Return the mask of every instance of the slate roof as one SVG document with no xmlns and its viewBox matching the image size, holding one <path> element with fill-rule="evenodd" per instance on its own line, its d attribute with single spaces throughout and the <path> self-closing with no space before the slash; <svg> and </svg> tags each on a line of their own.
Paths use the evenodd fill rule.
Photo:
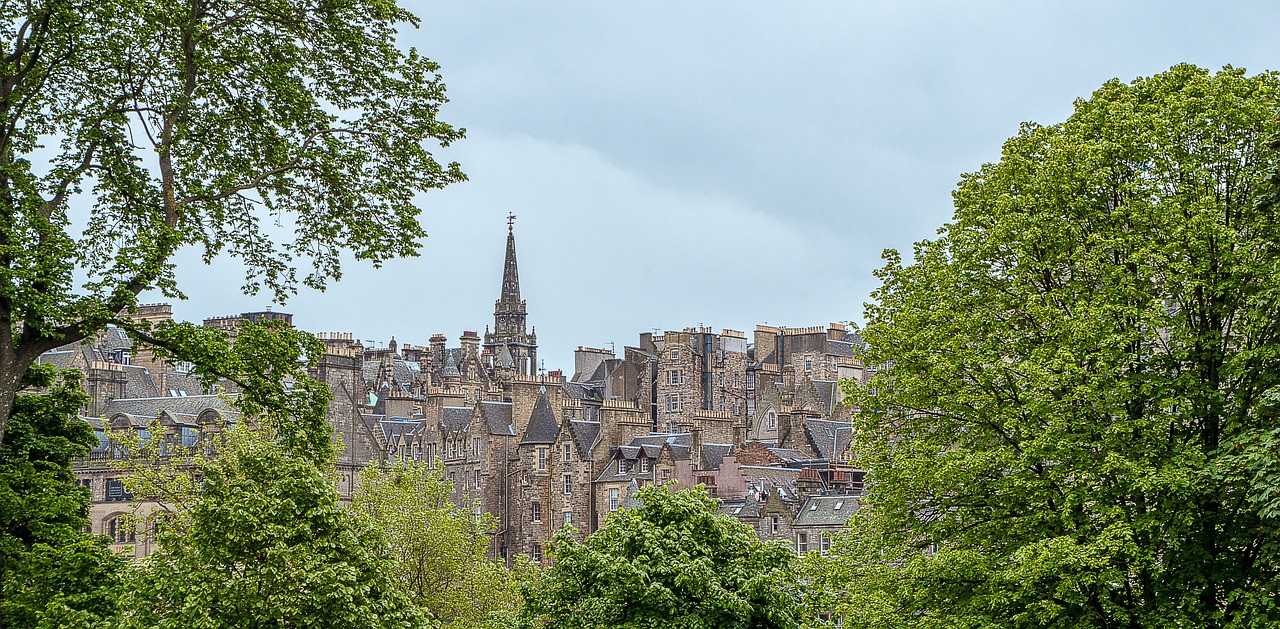
<svg viewBox="0 0 1280 629">
<path fill-rule="evenodd" d="M 632 478 L 630 483 L 627 488 L 627 497 L 621 505 L 621 508 L 626 509 L 634 509 L 643 505 L 636 495 L 639 490 L 639 485 L 636 479 Z"/>
<path fill-rule="evenodd" d="M 422 368 L 416 363 L 406 361 L 400 358 L 392 358 L 392 376 L 398 384 L 406 385 L 418 379 Z M 377 380 L 381 370 L 381 360 L 368 360 L 363 362 L 362 369 L 362 376 L 366 382 L 373 382 Z"/>
<path fill-rule="evenodd" d="M 568 381 L 561 386 L 567 396 L 573 399 L 584 400 L 603 400 L 603 389 L 601 386 L 583 382 Z"/>
<path fill-rule="evenodd" d="M 114 351 L 120 349 L 133 347 L 133 342 L 124 330 L 117 327 L 108 327 L 102 331 L 97 340 L 99 345 L 109 351 Z"/>
<path fill-rule="evenodd" d="M 500 368 L 509 369 L 514 368 L 515 364 L 508 346 L 504 344 L 499 351 L 494 363 L 496 367 Z"/>
<path fill-rule="evenodd" d="M 601 426 L 600 422 L 595 422 L 575 420 L 571 420 L 569 424 L 571 436 L 577 448 L 580 458 L 584 460 L 593 460 L 592 455 L 592 447 L 596 441 L 601 431 Z"/>
<path fill-rule="evenodd" d="M 830 340 L 826 340 L 826 354 L 841 357 L 846 357 L 850 358 L 854 356 L 854 344 L 846 341 Z"/>
<path fill-rule="evenodd" d="M 207 391 L 199 379 L 188 374 L 177 372 L 169 372 L 164 375 L 165 388 L 167 389 L 164 393 L 171 395 L 184 395 L 188 396 L 197 395 L 204 395 Z"/>
<path fill-rule="evenodd" d="M 441 425 L 442 430 L 449 433 L 455 433 L 460 432 L 466 429 L 470 421 L 472 413 L 472 409 L 468 407 L 455 407 L 445 406 L 443 409 Z"/>
<path fill-rule="evenodd" d="M 508 402 L 481 401 L 479 405 L 481 413 L 489 429 L 489 434 L 496 435 L 516 435 L 512 421 L 512 404 Z"/>
<path fill-rule="evenodd" d="M 53 350 L 41 354 L 37 359 L 37 363 L 42 364 L 51 364 L 60 369 L 64 369 L 69 366 L 75 353 L 74 351 L 63 351 Z"/>
<path fill-rule="evenodd" d="M 729 455 L 732 450 L 732 444 L 702 444 L 702 461 L 703 469 L 719 469 L 725 456 Z"/>
<path fill-rule="evenodd" d="M 160 397 L 160 392 L 146 367 L 127 365 L 123 367 L 126 379 L 125 398 L 149 398 Z"/>
<path fill-rule="evenodd" d="M 559 431 L 559 427 L 547 396 L 545 387 L 541 387 L 536 401 L 530 416 L 529 422 L 520 444 L 549 444 L 555 442 Z"/>
<path fill-rule="evenodd" d="M 832 496 L 811 496 L 804 503 L 798 512 L 792 526 L 845 526 L 853 515 L 858 510 L 859 502 L 858 497 L 853 495 L 836 495 Z"/>
<path fill-rule="evenodd" d="M 815 390 L 826 411 L 830 412 L 834 408 L 836 399 L 838 401 L 838 384 L 836 381 L 816 380 L 812 380 Z"/>
<path fill-rule="evenodd" d="M 416 420 L 400 417 L 386 418 L 379 422 L 379 426 L 385 443 L 393 443 L 401 437 L 411 438 L 425 430 L 425 422 L 421 420 Z"/>
<path fill-rule="evenodd" d="M 445 377 L 460 377 L 460 372 L 458 368 L 458 361 L 457 361 L 455 352 L 448 352 L 446 358 L 442 374 Z"/>
<path fill-rule="evenodd" d="M 164 412 L 175 418 L 186 417 L 193 419 L 206 410 L 212 409 L 218 411 L 225 418 L 233 420 L 240 414 L 231 409 L 227 402 L 227 398 L 220 395 L 202 395 L 200 396 L 162 397 L 121 399 L 110 401 L 103 410 L 100 416 L 108 420 L 119 413 L 135 418 L 147 418 L 154 419 Z"/>
<path fill-rule="evenodd" d="M 830 460 L 842 453 L 848 448 L 852 435 L 851 426 L 848 422 L 810 419 L 805 422 L 805 430 L 811 443 L 822 458 Z"/>
</svg>

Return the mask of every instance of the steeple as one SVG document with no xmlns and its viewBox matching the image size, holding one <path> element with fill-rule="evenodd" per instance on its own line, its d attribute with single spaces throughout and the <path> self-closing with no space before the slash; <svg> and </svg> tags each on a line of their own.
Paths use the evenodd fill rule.
<svg viewBox="0 0 1280 629">
<path fill-rule="evenodd" d="M 515 372 L 522 375 L 533 375 L 536 362 L 536 335 L 528 332 L 526 326 L 526 304 L 521 298 L 513 226 L 516 215 L 509 213 L 507 218 L 508 230 L 504 267 L 500 297 L 495 303 L 495 325 L 492 333 L 486 333 L 483 347 L 496 357 L 504 345 L 513 359 Z"/>
<path fill-rule="evenodd" d="M 513 226 L 516 215 L 508 214 L 508 235 L 505 261 L 500 298 L 498 302 L 498 309 L 502 310 L 504 306 L 510 306 L 521 304 L 519 283 Z"/>
</svg>

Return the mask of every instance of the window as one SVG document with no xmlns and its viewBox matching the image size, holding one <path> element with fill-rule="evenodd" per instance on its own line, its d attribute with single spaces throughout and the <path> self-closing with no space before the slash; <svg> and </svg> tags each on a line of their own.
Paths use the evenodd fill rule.
<svg viewBox="0 0 1280 629">
<path fill-rule="evenodd" d="M 722 373 L 718 373 L 717 376 L 717 386 L 723 387 L 724 385 L 724 374 Z"/>
<path fill-rule="evenodd" d="M 670 413 L 678 412 L 680 405 L 680 396 L 677 394 L 670 394 L 666 396 L 666 411 Z"/>
<path fill-rule="evenodd" d="M 538 500 L 531 503 L 531 513 L 532 521 L 536 523 L 541 521 L 541 504 Z"/>
<path fill-rule="evenodd" d="M 123 482 L 118 479 L 111 478 L 106 480 L 106 501 L 127 501 L 132 499 L 132 495 L 125 489 Z"/>
<path fill-rule="evenodd" d="M 618 474 L 626 474 L 630 471 L 631 467 L 629 461 L 625 459 L 619 459 Z"/>
<path fill-rule="evenodd" d="M 756 385 L 755 372 L 748 372 L 746 375 L 746 389 L 754 389 Z"/>
<path fill-rule="evenodd" d="M 474 470 L 474 485 L 477 490 L 482 488 L 482 479 L 480 470 Z"/>
<path fill-rule="evenodd" d="M 772 429 L 776 428 L 777 420 L 777 416 L 775 412 L 771 410 L 767 415 L 768 428 Z"/>
<path fill-rule="evenodd" d="M 542 548 L 540 544 L 535 542 L 532 546 L 532 557 L 535 562 L 541 563 L 543 558 L 542 553 Z"/>
<path fill-rule="evenodd" d="M 481 445 L 481 440 L 478 438 L 473 438 L 472 442 L 473 448 L 473 456 L 478 457 L 481 455 L 482 448 Z"/>
<path fill-rule="evenodd" d="M 572 476 L 566 473 L 563 477 L 563 493 L 566 495 L 570 495 L 572 492 Z"/>
<path fill-rule="evenodd" d="M 725 410 L 726 402 L 726 398 L 722 395 L 719 400 L 719 408 L 720 412 Z"/>
<path fill-rule="evenodd" d="M 540 472 L 546 472 L 548 468 L 548 447 L 544 446 L 539 446 L 537 449 L 537 470 Z"/>
<path fill-rule="evenodd" d="M 820 534 L 820 552 L 824 555 L 826 555 L 830 549 L 831 543 L 831 539 L 829 534 L 824 532 Z"/>
<path fill-rule="evenodd" d="M 674 361 L 680 359 L 680 352 L 679 348 L 671 348 L 669 355 L 670 359 Z"/>
<path fill-rule="evenodd" d="M 421 460 L 422 451 L 422 447 L 420 443 L 413 443 L 413 460 L 417 461 Z"/>
<path fill-rule="evenodd" d="M 735 389 L 741 387 L 740 374 L 736 373 L 735 372 L 733 382 L 733 386 Z"/>
<path fill-rule="evenodd" d="M 198 440 L 198 433 L 195 428 L 187 427 L 180 428 L 181 446 L 189 448 L 195 446 Z"/>
<path fill-rule="evenodd" d="M 106 535 L 111 538 L 113 542 L 119 544 L 132 543 L 136 543 L 136 531 L 128 523 L 123 516 L 114 516 L 106 522 Z"/>
<path fill-rule="evenodd" d="M 779 520 L 778 516 L 771 516 L 770 521 L 770 528 L 771 534 L 778 534 L 779 530 Z"/>
<path fill-rule="evenodd" d="M 670 370 L 666 372 L 666 383 L 669 385 L 679 385 L 683 383 L 683 370 Z"/>
<path fill-rule="evenodd" d="M 572 511 L 565 511 L 563 515 L 564 517 L 564 524 L 572 524 Z"/>
<path fill-rule="evenodd" d="M 567 462 L 571 459 L 572 455 L 572 445 L 566 442 L 563 446 L 563 460 Z"/>
<path fill-rule="evenodd" d="M 619 507 L 619 489 L 615 488 L 611 488 L 609 491 L 609 511 L 616 511 Z"/>
<path fill-rule="evenodd" d="M 76 479 L 76 486 L 83 487 L 87 488 L 92 495 L 93 479 L 89 478 L 84 478 L 82 479 Z"/>
<path fill-rule="evenodd" d="M 804 371 L 806 374 L 811 373 L 813 365 L 813 356 L 804 356 Z"/>
<path fill-rule="evenodd" d="M 648 473 L 650 467 L 649 458 L 642 455 L 639 460 L 640 470 L 641 473 Z"/>
<path fill-rule="evenodd" d="M 808 533 L 801 532 L 797 533 L 796 542 L 797 554 L 803 554 L 808 552 Z"/>
</svg>

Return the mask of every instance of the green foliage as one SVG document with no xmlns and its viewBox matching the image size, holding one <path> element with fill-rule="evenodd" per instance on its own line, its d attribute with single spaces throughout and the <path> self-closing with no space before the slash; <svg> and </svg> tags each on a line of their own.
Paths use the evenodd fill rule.
<svg viewBox="0 0 1280 629">
<path fill-rule="evenodd" d="M 889 365 L 864 386 L 845 382 L 855 413 L 857 464 L 872 470 L 872 486 L 840 561 L 822 577 L 844 582 L 849 624 L 868 627 L 1262 627 L 1280 622 L 1280 548 L 1275 394 L 1280 383 L 1280 209 L 1275 204 L 1280 77 L 1228 68 L 1215 74 L 1188 65 L 1150 78 L 1105 84 L 1060 125 L 1027 125 L 1005 144 L 1001 160 L 963 178 L 955 194 L 956 216 L 933 241 L 917 243 L 911 264 L 889 251 L 864 332 L 868 364 Z"/>
<path fill-rule="evenodd" d="M 95 439 L 89 426 L 75 417 L 86 397 L 80 388 L 79 373 L 72 371 L 59 372 L 48 365 L 33 366 L 24 383 L 48 392 L 17 396 L 8 437 L 0 447 L 0 627 L 84 627 L 113 614 L 120 587 L 118 578 L 124 562 L 109 551 L 104 539 L 85 534 L 89 498 L 87 490 L 76 486 L 71 471 L 71 458 L 86 455 Z"/>
<path fill-rule="evenodd" d="M 662 486 L 649 486 L 637 493 L 642 506 L 610 514 L 605 526 L 578 543 L 566 528 L 557 533 L 549 548 L 556 561 L 541 580 L 526 588 L 526 614 L 534 625 L 557 629 L 608 627 L 737 628 L 788 628 L 806 626 L 808 612 L 796 569 L 794 553 L 784 544 L 761 542 L 747 525 L 715 512 L 719 503 L 701 487 L 672 493 Z"/>
<path fill-rule="evenodd" d="M 394 576 L 395 562 L 380 535 L 355 514 L 339 507 L 331 478 L 321 473 L 314 463 L 242 428 L 243 433 L 206 468 L 202 492 L 188 511 L 189 527 L 160 527 L 158 549 L 129 577 L 122 627 L 332 627 L 346 629 L 428 626 Z"/>
<path fill-rule="evenodd" d="M 138 293 L 157 288 L 169 297 L 180 297 L 170 258 L 180 247 L 198 248 L 206 261 L 225 253 L 245 264 L 245 291 L 269 290 L 281 302 L 301 284 L 317 288 L 340 276 L 343 253 L 377 265 L 389 258 L 414 255 L 424 234 L 414 202 L 420 193 L 464 179 L 456 164 L 440 165 L 429 150 L 461 138 L 463 133 L 436 118 L 445 96 L 436 63 L 396 45 L 396 29 L 418 19 L 389 0 L 154 0 L 39 0 L 0 4 L 0 282 L 0 441 L 19 377 L 42 351 L 89 336 L 135 305 Z"/>
<path fill-rule="evenodd" d="M 489 513 L 478 514 L 455 506 L 450 499 L 454 484 L 444 478 L 441 468 L 414 461 L 395 462 L 385 468 L 369 466 L 361 473 L 359 487 L 352 499 L 351 510 L 363 516 L 369 525 L 381 531 L 398 560 L 393 572 L 416 605 L 454 629 L 511 626 L 521 605 L 520 583 L 531 578 L 534 568 L 519 564 L 513 572 L 486 554 L 497 519 Z"/>
</svg>

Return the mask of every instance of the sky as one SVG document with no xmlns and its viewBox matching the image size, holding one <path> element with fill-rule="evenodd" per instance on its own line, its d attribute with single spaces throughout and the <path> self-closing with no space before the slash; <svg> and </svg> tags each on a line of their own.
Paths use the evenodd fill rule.
<svg viewBox="0 0 1280 629">
<path fill-rule="evenodd" d="M 885 249 L 910 250 L 912 243 L 931 237 L 952 215 L 951 192 L 962 174 L 999 159 L 1001 145 L 1026 120 L 1049 125 L 1069 117 L 1073 103 L 1115 77 L 1126 82 L 1186 62 L 1216 70 L 1227 64 L 1256 71 L 1280 68 L 1280 2 L 680 2 L 401 0 L 423 23 L 401 31 L 401 41 L 440 63 L 450 98 L 440 118 L 466 129 L 466 139 L 436 153 L 441 161 L 459 161 L 470 180 L 419 197 L 427 237 L 418 258 L 392 261 L 379 269 L 352 263 L 325 293 L 304 290 L 285 304 L 271 304 L 269 295 L 243 296 L 235 267 L 222 261 L 206 268 L 192 251 L 178 256 L 178 279 L 189 300 L 173 304 L 176 318 L 194 320 L 273 307 L 294 314 L 295 326 L 314 332 L 349 332 L 372 343 L 425 344 L 432 333 L 445 333 L 453 347 L 464 330 L 485 331 L 499 293 L 508 213 L 514 213 L 522 292 L 545 369 L 572 372 L 574 348 L 635 345 L 641 332 L 702 325 L 751 331 L 756 324 L 807 326 L 860 320 Z"/>
</svg>

